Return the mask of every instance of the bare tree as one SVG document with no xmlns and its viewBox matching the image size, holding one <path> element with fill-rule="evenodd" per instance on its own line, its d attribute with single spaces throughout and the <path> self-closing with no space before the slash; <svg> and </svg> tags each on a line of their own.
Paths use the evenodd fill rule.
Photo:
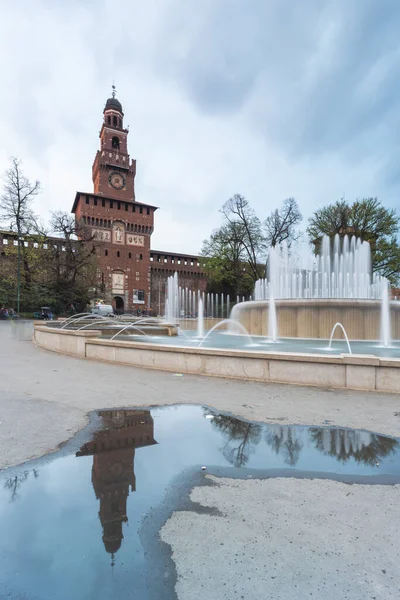
<svg viewBox="0 0 400 600">
<path fill-rule="evenodd" d="M 85 306 L 89 298 L 89 289 L 96 285 L 97 273 L 96 251 L 100 244 L 95 241 L 89 229 L 76 224 L 74 217 L 61 211 L 51 213 L 50 226 L 51 232 L 61 237 L 50 240 L 47 256 L 47 265 L 49 276 L 49 284 L 59 312 L 64 312 L 68 306 L 77 304 Z"/>
<path fill-rule="evenodd" d="M 242 236 L 241 244 L 245 250 L 251 275 L 254 281 L 263 276 L 263 270 L 261 256 L 263 248 L 263 240 L 260 221 L 246 198 L 238 194 L 236 194 L 224 204 L 221 211 L 228 223 L 237 223 L 241 226 Z"/>
<path fill-rule="evenodd" d="M 5 172 L 3 193 L 0 198 L 0 217 L 4 224 L 13 231 L 17 232 L 18 249 L 17 274 L 17 299 L 16 306 L 18 314 L 20 307 L 20 299 L 21 287 L 20 283 L 21 265 L 21 244 L 24 241 L 22 236 L 28 233 L 35 228 L 36 222 L 36 218 L 32 209 L 32 203 L 34 198 L 40 191 L 40 184 L 38 180 L 33 183 L 23 174 L 21 160 L 12 156 L 10 168 Z"/>
<path fill-rule="evenodd" d="M 286 241 L 289 245 L 299 237 L 299 233 L 296 230 L 297 225 L 301 222 L 302 218 L 297 202 L 294 198 L 288 198 L 284 200 L 281 208 L 274 210 L 264 223 L 265 237 L 265 242 L 267 247 L 272 247 Z"/>
</svg>

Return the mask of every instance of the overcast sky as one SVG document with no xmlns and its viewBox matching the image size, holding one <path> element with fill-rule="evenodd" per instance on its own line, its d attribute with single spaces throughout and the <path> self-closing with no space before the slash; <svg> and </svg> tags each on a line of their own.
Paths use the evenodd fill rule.
<svg viewBox="0 0 400 600">
<path fill-rule="evenodd" d="M 22 158 L 27 176 L 41 181 L 43 189 L 35 208 L 45 219 L 50 209 L 70 210 L 76 190 L 92 191 L 91 167 L 98 144 L 103 109 L 114 79 L 125 114 L 125 124 L 130 126 L 129 147 L 131 157 L 137 159 L 136 200 L 159 206 L 152 248 L 181 252 L 199 252 L 202 241 L 220 221 L 219 207 L 236 192 L 248 197 L 262 219 L 286 197 L 295 196 L 305 217 L 323 204 L 345 197 L 377 196 L 386 206 L 399 206 L 400 84 L 400 0 L 87 0 L 15 0 L 1 5 L 0 38 L 1 95 L 0 100 L 0 171 L 5 171 L 10 154 Z"/>
</svg>

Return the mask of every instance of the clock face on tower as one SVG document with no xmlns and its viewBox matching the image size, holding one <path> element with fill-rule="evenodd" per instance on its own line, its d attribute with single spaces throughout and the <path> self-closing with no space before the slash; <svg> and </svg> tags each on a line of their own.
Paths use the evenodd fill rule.
<svg viewBox="0 0 400 600">
<path fill-rule="evenodd" d="M 111 172 L 109 175 L 109 182 L 112 187 L 117 190 L 121 190 L 125 189 L 126 185 L 126 180 L 124 175 L 118 172 Z"/>
</svg>

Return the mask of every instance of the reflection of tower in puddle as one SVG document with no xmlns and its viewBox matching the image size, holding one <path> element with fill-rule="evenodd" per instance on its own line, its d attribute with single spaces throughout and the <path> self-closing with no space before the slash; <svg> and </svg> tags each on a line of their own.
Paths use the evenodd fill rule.
<svg viewBox="0 0 400 600">
<path fill-rule="evenodd" d="M 154 435 L 154 423 L 149 411 L 119 410 L 107 410 L 99 413 L 105 428 L 97 432 L 92 440 L 82 447 L 77 456 L 93 455 L 92 482 L 96 497 L 100 502 L 99 515 L 103 530 L 103 540 L 106 551 L 113 555 L 120 548 L 123 537 L 122 524 L 127 521 L 127 499 L 130 491 L 136 491 L 136 483 L 134 471 L 134 463 L 135 449 L 155 444 Z"/>
</svg>

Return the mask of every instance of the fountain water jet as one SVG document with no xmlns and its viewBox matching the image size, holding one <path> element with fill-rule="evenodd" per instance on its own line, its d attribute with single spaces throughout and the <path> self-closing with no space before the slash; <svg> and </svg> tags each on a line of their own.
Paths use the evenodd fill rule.
<svg viewBox="0 0 400 600">
<path fill-rule="evenodd" d="M 176 323 L 180 316 L 180 299 L 179 297 L 180 293 L 178 279 L 178 274 L 176 271 L 173 276 L 168 277 L 167 282 L 167 287 L 165 308 L 166 308 L 165 318 L 170 324 Z"/>
<path fill-rule="evenodd" d="M 343 325 L 339 322 L 337 322 L 334 326 L 331 333 L 329 344 L 328 348 L 331 349 L 331 347 L 335 330 L 339 327 L 342 331 L 345 337 L 345 341 L 346 341 L 349 353 L 350 354 L 352 354 L 352 352 L 348 337 L 345 329 Z"/>
<path fill-rule="evenodd" d="M 118 335 L 122 333 L 126 330 L 130 328 L 139 331 L 142 335 L 147 336 L 149 335 L 140 328 L 134 325 L 130 324 L 129 324 L 122 328 L 111 337 L 111 341 L 115 339 Z"/>
<path fill-rule="evenodd" d="M 252 345 L 253 341 L 247 330 L 241 323 L 230 318 L 229 319 L 225 319 L 212 327 L 201 341 L 198 347 L 200 348 L 202 345 L 210 335 L 210 334 L 221 326 L 225 324 L 233 325 L 237 327 L 246 335 Z M 230 332 L 231 334 L 231 329 Z"/>
<path fill-rule="evenodd" d="M 276 342 L 278 337 L 278 332 L 277 317 L 275 300 L 273 295 L 271 294 L 269 301 L 268 318 L 268 337 L 274 342 Z"/>
<path fill-rule="evenodd" d="M 199 297 L 198 304 L 198 314 L 197 333 L 197 337 L 202 338 L 204 337 L 204 316 L 203 301 L 201 297 Z"/>
<path fill-rule="evenodd" d="M 385 279 L 382 284 L 382 289 L 381 312 L 381 340 L 382 344 L 386 347 L 390 346 L 391 340 L 391 330 L 390 313 L 389 294 L 388 283 Z"/>
</svg>

